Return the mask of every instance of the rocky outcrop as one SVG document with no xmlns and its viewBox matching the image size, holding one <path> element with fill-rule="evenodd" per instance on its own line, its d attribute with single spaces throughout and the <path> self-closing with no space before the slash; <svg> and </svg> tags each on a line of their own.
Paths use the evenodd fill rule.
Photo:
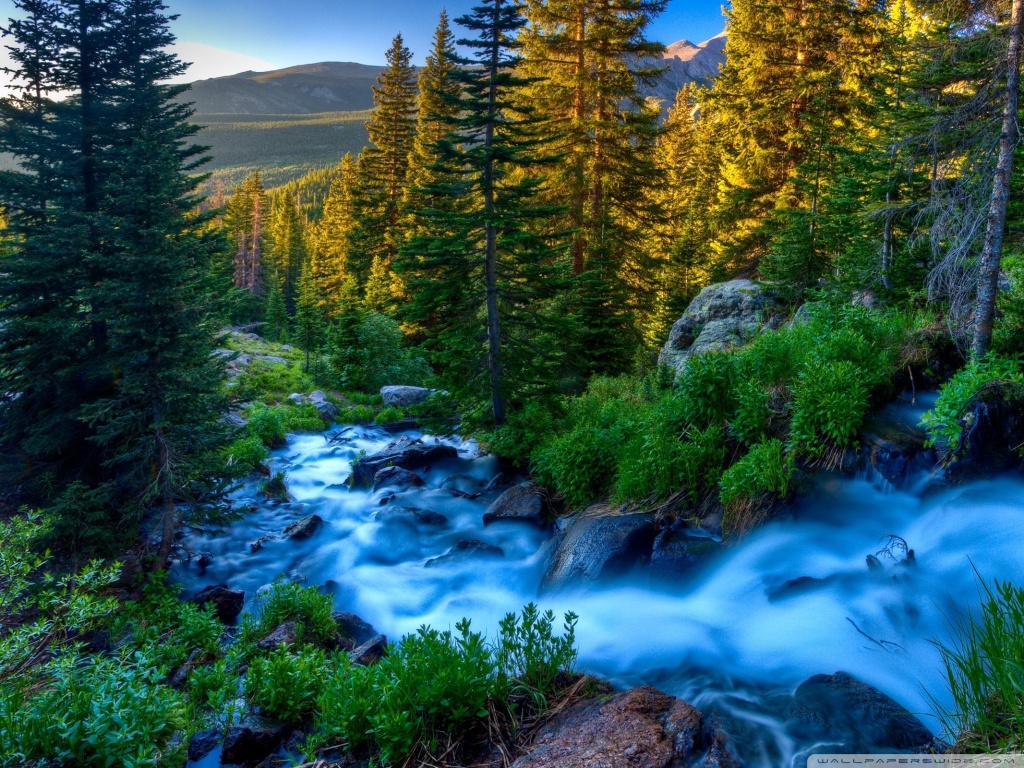
<svg viewBox="0 0 1024 768">
<path fill-rule="evenodd" d="M 376 472 L 373 478 L 373 489 L 377 490 L 382 487 L 386 486 L 399 487 L 418 487 L 423 486 L 425 481 L 418 475 L 408 470 L 395 466 L 389 466 Z"/>
<path fill-rule="evenodd" d="M 223 623 L 233 623 L 241 612 L 244 604 L 245 591 L 229 589 L 227 585 L 222 584 L 206 587 L 189 601 L 201 605 L 211 604 L 216 614 Z"/>
<path fill-rule="evenodd" d="M 549 563 L 541 583 L 541 590 L 565 588 L 621 573 L 638 564 L 649 561 L 655 535 L 655 524 L 651 515 L 641 513 L 621 515 L 599 516 L 590 509 L 572 521 Z"/>
<path fill-rule="evenodd" d="M 611 695 L 606 688 L 603 695 L 578 702 L 552 718 L 535 736 L 526 753 L 513 763 L 513 768 L 665 768 L 683 765 L 701 750 L 701 714 L 689 704 L 650 687 L 644 686 Z"/>
<path fill-rule="evenodd" d="M 239 725 L 228 728 L 225 735 L 221 760 L 222 764 L 234 764 L 255 763 L 264 759 L 277 749 L 291 729 L 284 723 L 264 717 L 248 716 Z"/>
<path fill-rule="evenodd" d="M 282 646 L 286 647 L 290 647 L 296 644 L 298 629 L 295 621 L 288 621 L 275 628 L 270 634 L 263 638 L 257 643 L 257 647 L 262 650 L 274 650 Z"/>
<path fill-rule="evenodd" d="M 329 400 L 328 396 L 323 392 L 318 390 L 311 393 L 308 398 L 309 402 L 316 408 L 321 418 L 328 423 L 332 423 L 338 419 L 341 413 L 340 407 Z"/>
<path fill-rule="evenodd" d="M 379 453 L 361 459 L 353 464 L 349 482 L 353 488 L 370 488 L 377 472 L 389 466 L 411 469 L 422 467 L 443 459 L 457 457 L 457 450 L 452 446 L 440 444 L 426 444 L 421 440 L 408 437 L 403 437 L 390 444 Z"/>
<path fill-rule="evenodd" d="M 369 666 L 374 664 L 387 655 L 387 651 L 388 641 L 386 635 L 376 635 L 358 647 L 349 654 L 350 661 L 354 664 L 365 666 Z"/>
<path fill-rule="evenodd" d="M 547 507 L 546 502 L 542 489 L 533 483 L 523 483 L 511 487 L 502 493 L 488 508 L 482 517 L 485 525 L 502 520 L 513 520 L 531 523 L 541 526 L 545 525 Z"/>
<path fill-rule="evenodd" d="M 427 401 L 436 391 L 422 387 L 404 386 L 386 386 L 381 388 L 380 393 L 386 407 L 406 408 Z"/>
<path fill-rule="evenodd" d="M 1020 449 L 1024 443 L 1024 384 L 998 381 L 990 384 L 972 397 L 957 420 L 961 427 L 960 441 L 950 468 L 952 474 L 961 477 L 971 476 L 1022 465 Z"/>
<path fill-rule="evenodd" d="M 692 302 L 682 317 L 674 324 L 668 340 L 659 357 L 659 362 L 680 374 L 685 368 L 688 360 L 695 355 L 711 352 L 719 352 L 746 345 L 757 335 L 765 324 L 775 303 L 759 284 L 749 280 L 735 280 L 725 283 L 707 286 Z"/>
<path fill-rule="evenodd" d="M 198 761 L 203 759 L 219 745 L 222 732 L 220 729 L 211 729 L 197 732 L 190 739 L 187 752 L 187 756 L 190 761 Z"/>
<path fill-rule="evenodd" d="M 378 635 L 373 626 L 355 614 L 347 612 L 333 612 L 332 617 L 337 627 L 337 636 L 342 639 L 350 640 L 354 646 L 358 646 L 372 639 Z"/>
<path fill-rule="evenodd" d="M 397 506 L 387 508 L 379 511 L 374 515 L 375 519 L 383 522 L 388 521 L 393 521 L 401 523 L 417 523 L 425 525 L 441 527 L 447 525 L 449 519 L 440 513 L 415 507 Z"/>
<path fill-rule="evenodd" d="M 936 459 L 934 449 L 924 447 L 928 436 L 912 419 L 901 418 L 905 409 L 898 402 L 888 406 L 870 419 L 861 430 L 861 464 L 865 467 L 870 467 L 888 482 L 898 486 L 910 475 L 912 468 L 927 470 L 934 466 Z"/>
<path fill-rule="evenodd" d="M 891 698 L 844 672 L 838 672 L 832 675 L 814 675 L 799 686 L 785 715 L 787 722 L 801 726 L 806 732 L 831 740 L 842 742 L 844 748 L 854 752 L 902 750 L 924 752 L 942 746 L 924 724 Z"/>
<path fill-rule="evenodd" d="M 294 540 L 302 540 L 310 538 L 318 531 L 323 524 L 323 520 L 319 515 L 313 514 L 292 523 L 285 528 L 283 532 L 283 537 Z"/>
</svg>

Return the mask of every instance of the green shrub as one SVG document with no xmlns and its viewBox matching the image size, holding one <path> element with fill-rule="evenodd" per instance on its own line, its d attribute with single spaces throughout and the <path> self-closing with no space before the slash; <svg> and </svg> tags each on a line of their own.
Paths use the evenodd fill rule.
<svg viewBox="0 0 1024 768">
<path fill-rule="evenodd" d="M 284 445 L 286 441 L 287 427 L 286 429 L 287 417 L 286 406 L 275 406 L 269 407 L 261 404 L 253 406 L 247 410 L 246 415 L 248 422 L 246 429 L 249 435 L 258 439 L 267 447 L 274 448 Z"/>
<path fill-rule="evenodd" d="M 527 464 L 531 455 L 540 445 L 553 438 L 559 418 L 557 407 L 552 403 L 539 400 L 531 400 L 520 410 L 512 412 L 503 426 L 492 429 L 483 436 L 482 442 L 489 451 L 501 457 L 523 464 Z"/>
<path fill-rule="evenodd" d="M 338 420 L 340 423 L 351 424 L 366 424 L 374 421 L 376 417 L 375 411 L 372 406 L 362 405 L 357 405 L 352 407 L 342 410 Z"/>
<path fill-rule="evenodd" d="M 207 720 L 211 726 L 222 727 L 231 727 L 238 712 L 237 700 L 240 694 L 240 682 L 236 669 L 225 659 L 219 659 L 212 664 L 193 669 L 188 678 L 188 694 L 191 719 L 197 723 L 204 712 L 208 714 Z"/>
<path fill-rule="evenodd" d="M 995 582 L 994 586 L 984 585 L 985 599 L 977 614 L 970 613 L 958 620 L 951 620 L 951 640 L 947 643 L 936 642 L 944 663 L 948 685 L 953 701 L 952 707 L 944 705 L 932 698 L 944 730 L 958 737 L 953 751 L 971 753 L 1007 753 L 1024 751 L 1024 598 L 1024 589 L 1008 583 Z"/>
<path fill-rule="evenodd" d="M 337 628 L 332 616 L 334 602 L 330 596 L 322 594 L 314 587 L 303 587 L 296 583 L 279 579 L 265 592 L 257 596 L 255 603 L 255 615 L 249 613 L 243 618 L 242 637 L 245 643 L 254 643 L 287 621 L 295 621 L 297 625 L 297 634 L 300 643 L 307 641 L 326 643 L 334 638 Z"/>
<path fill-rule="evenodd" d="M 384 424 L 401 421 L 406 418 L 406 413 L 402 408 L 394 407 L 386 407 L 377 413 L 375 417 L 376 424 Z"/>
<path fill-rule="evenodd" d="M 333 366 L 337 373 L 342 388 L 351 388 L 371 392 L 379 390 L 382 386 L 393 384 L 420 386 L 426 385 L 434 375 L 426 360 L 403 347 L 403 333 L 397 322 L 384 315 L 371 312 L 364 316 L 355 331 L 355 343 L 348 346 L 336 346 L 331 356 Z M 346 344 L 347 339 L 337 342 L 341 345 Z"/>
<path fill-rule="evenodd" d="M 313 403 L 305 401 L 301 403 L 284 406 L 284 425 L 287 432 L 322 432 L 325 428 L 325 424 L 316 407 Z"/>
<path fill-rule="evenodd" d="M 1004 257 L 1001 266 L 1008 276 L 1010 285 L 1008 290 L 1001 291 L 998 298 L 998 309 L 1001 316 L 999 322 L 995 324 L 993 335 L 993 348 L 998 352 L 1008 355 L 1024 353 L 1024 256 L 1016 254 Z"/>
<path fill-rule="evenodd" d="M 761 383 L 747 380 L 737 385 L 735 392 L 736 406 L 732 420 L 729 426 L 731 434 L 742 443 L 749 446 L 758 443 L 767 436 L 770 428 L 770 414 L 768 406 L 769 393 Z"/>
<path fill-rule="evenodd" d="M 252 660 L 246 678 L 247 695 L 251 701 L 272 716 L 296 724 L 312 713 L 317 700 L 322 696 L 336 661 L 328 662 L 328 658 L 324 651 L 308 647 L 293 651 L 281 646 L 267 655 Z"/>
<path fill-rule="evenodd" d="M 267 480 L 262 484 L 262 490 L 265 495 L 273 499 L 288 500 L 289 496 L 286 480 L 286 473 L 283 471 L 275 473 Z"/>
<path fill-rule="evenodd" d="M 955 452 L 959 447 L 961 428 L 958 420 L 970 400 L 987 385 L 999 381 L 1011 382 L 1020 384 L 1024 382 L 1020 359 L 1016 357 L 1007 357 L 992 353 L 980 360 L 971 362 L 944 385 L 933 409 L 924 414 L 921 423 L 927 430 L 929 438 L 928 445 L 937 445 L 949 452 Z"/>
<path fill-rule="evenodd" d="M 684 422 L 702 429 L 714 425 L 720 425 L 730 420 L 736 406 L 736 386 L 739 381 L 735 355 L 728 353 L 714 353 L 696 356 L 690 359 L 678 382 L 678 397 L 681 408 L 680 416 Z"/>
<path fill-rule="evenodd" d="M 525 690 L 542 705 L 557 691 L 559 674 L 564 672 L 571 673 L 575 668 L 578 651 L 575 645 L 575 628 L 578 617 L 572 612 L 565 614 L 562 634 L 556 634 L 554 630 L 555 614 L 550 610 L 543 613 L 532 603 L 524 607 L 520 615 L 509 613 L 502 619 L 496 645 L 494 649 L 498 679 L 494 697 L 504 699 L 517 690 Z"/>
<path fill-rule="evenodd" d="M 231 388 L 232 397 L 239 402 L 259 400 L 266 402 L 284 402 L 291 393 L 310 391 L 315 385 L 311 378 L 304 373 L 300 364 L 271 364 L 256 360 L 235 379 L 235 386 Z"/>
<path fill-rule="evenodd" d="M 868 386 L 864 381 L 864 372 L 854 364 L 847 361 L 829 361 L 805 366 L 794 389 L 794 402 L 791 429 L 791 446 L 794 451 L 814 459 L 822 459 L 828 453 L 853 443 L 868 411 L 870 403 Z"/>
<path fill-rule="evenodd" d="M 168 750 L 167 745 L 173 735 L 186 726 L 184 701 L 178 693 L 160 683 L 161 676 L 144 656 L 109 658 L 64 655 L 47 664 L 30 682 L 23 678 L 21 686 L 8 683 L 0 687 L 0 762 L 7 766 L 19 766 L 31 761 L 54 761 L 66 764 L 134 768 L 145 766 L 181 765 L 184 757 L 180 750 Z"/>
<path fill-rule="evenodd" d="M 261 438 L 254 436 L 237 439 L 222 450 L 225 466 L 225 473 L 232 477 L 243 477 L 249 474 L 266 461 L 269 456 L 269 451 Z"/>
<path fill-rule="evenodd" d="M 764 443 L 754 446 L 747 455 L 735 463 L 724 472 L 720 480 L 721 500 L 727 507 L 740 500 L 754 498 L 760 494 L 769 493 L 781 498 L 789 496 L 794 470 L 793 462 L 781 440 L 773 439 Z"/>
</svg>

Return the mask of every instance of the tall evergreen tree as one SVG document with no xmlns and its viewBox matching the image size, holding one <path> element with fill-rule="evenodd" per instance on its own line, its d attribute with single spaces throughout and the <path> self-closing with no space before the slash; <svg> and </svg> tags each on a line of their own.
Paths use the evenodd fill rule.
<svg viewBox="0 0 1024 768">
<path fill-rule="evenodd" d="M 346 280 L 350 279 L 347 270 L 348 258 L 355 225 L 353 191 L 356 181 L 356 163 L 350 154 L 346 154 L 339 165 L 337 177 L 332 181 L 328 195 L 324 203 L 322 217 L 310 230 L 310 270 L 323 304 L 322 309 L 327 317 L 332 317 L 341 310 Z"/>
<path fill-rule="evenodd" d="M 307 258 L 304 231 L 296 199 L 286 189 L 269 195 L 269 212 L 265 229 L 265 253 L 263 259 L 271 270 L 275 270 L 281 282 L 285 304 L 289 311 L 293 311 L 297 300 L 298 283 Z"/>
<path fill-rule="evenodd" d="M 267 195 L 258 170 L 248 177 L 235 190 L 225 212 L 225 224 L 237 246 L 234 259 L 234 282 L 236 287 L 246 290 L 253 296 L 261 297 L 266 293 L 263 281 L 263 257 L 265 226 L 268 209 Z"/>
</svg>

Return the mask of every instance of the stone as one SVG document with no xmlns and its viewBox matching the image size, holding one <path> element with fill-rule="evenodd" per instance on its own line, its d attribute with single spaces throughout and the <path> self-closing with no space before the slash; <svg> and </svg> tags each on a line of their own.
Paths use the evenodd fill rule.
<svg viewBox="0 0 1024 768">
<path fill-rule="evenodd" d="M 1024 384 L 998 381 L 990 384 L 974 395 L 967 404 L 958 420 L 961 427 L 961 437 L 950 471 L 952 476 L 965 477 L 981 475 L 1021 465 L 1020 447 L 1024 444 Z"/>
<path fill-rule="evenodd" d="M 679 577 L 722 548 L 722 544 L 707 536 L 702 536 L 678 523 L 658 533 L 653 544 L 650 571 L 653 578 L 671 580 Z"/>
<path fill-rule="evenodd" d="M 466 560 L 481 557 L 505 558 L 505 553 L 500 547 L 477 540 L 462 540 L 444 554 L 429 560 L 425 563 L 425 567 L 434 567 L 462 562 Z"/>
<path fill-rule="evenodd" d="M 340 417 L 341 413 L 340 407 L 334 403 L 327 400 L 322 401 L 313 401 L 313 404 L 322 420 L 328 423 L 333 423 Z"/>
<path fill-rule="evenodd" d="M 377 490 L 381 487 L 387 486 L 404 487 L 421 487 L 426 483 L 419 475 L 400 467 L 393 466 L 386 467 L 376 472 L 373 479 L 373 490 Z"/>
<path fill-rule="evenodd" d="M 270 651 L 274 650 L 282 646 L 287 647 L 295 645 L 297 641 L 297 625 L 295 621 L 288 621 L 280 625 L 276 628 L 268 635 L 260 640 L 257 644 L 258 649 Z"/>
<path fill-rule="evenodd" d="M 250 543 L 250 553 L 254 554 L 262 549 L 266 543 L 277 540 L 277 536 L 270 534 L 264 534 L 256 540 Z"/>
<path fill-rule="evenodd" d="M 541 583 L 541 590 L 557 589 L 586 584 L 598 579 L 619 574 L 640 563 L 649 562 L 655 536 L 654 519 L 649 515 L 641 513 L 605 516 L 589 516 L 585 513 L 572 522 L 548 565 Z"/>
<path fill-rule="evenodd" d="M 898 401 L 887 406 L 870 418 L 861 430 L 861 465 L 871 468 L 887 481 L 898 487 L 908 479 L 913 469 L 928 470 L 933 466 L 937 458 L 933 449 L 925 447 L 928 435 L 918 426 L 916 416 L 904 403 Z"/>
<path fill-rule="evenodd" d="M 387 651 L 388 641 L 386 636 L 382 634 L 374 637 L 359 646 L 349 654 L 350 662 L 363 666 L 369 666 L 377 662 L 387 655 Z"/>
<path fill-rule="evenodd" d="M 380 393 L 386 407 L 396 407 L 403 408 L 422 403 L 429 399 L 436 391 L 422 387 L 404 386 L 386 386 L 381 388 Z"/>
<path fill-rule="evenodd" d="M 285 365 L 289 364 L 289 361 L 283 357 L 267 355 L 255 355 L 255 361 L 256 360 L 269 365 Z"/>
<path fill-rule="evenodd" d="M 577 702 L 555 716 L 538 731 L 524 754 L 512 764 L 512 768 L 668 768 L 679 765 L 698 747 L 700 736 L 699 713 L 687 704 L 649 686 L 643 686 L 619 693 L 602 695 Z"/>
<path fill-rule="evenodd" d="M 289 345 L 285 344 L 280 347 L 281 351 L 288 352 L 293 350 L 293 347 Z"/>
<path fill-rule="evenodd" d="M 374 517 L 380 521 L 394 521 L 402 523 L 416 523 L 440 527 L 448 524 L 448 518 L 441 514 L 436 512 L 415 507 L 395 506 L 377 512 Z"/>
<path fill-rule="evenodd" d="M 446 458 L 455 458 L 459 454 L 454 447 L 437 443 L 428 445 L 419 438 L 403 437 L 390 444 L 378 453 L 361 459 L 353 464 L 349 483 L 354 488 L 371 488 L 374 477 L 379 470 L 389 466 L 395 466 L 405 469 L 416 469 Z"/>
<path fill-rule="evenodd" d="M 288 724 L 268 718 L 249 715 L 239 725 L 228 728 L 225 735 L 221 760 L 222 764 L 236 763 L 240 764 L 260 762 L 276 750 L 290 731 Z"/>
<path fill-rule="evenodd" d="M 493 477 L 486 487 L 484 491 L 489 492 L 511 484 L 514 480 L 502 472 L 500 472 Z"/>
<path fill-rule="evenodd" d="M 294 393 L 288 396 L 288 400 L 295 404 L 302 404 L 305 399 L 303 395 L 299 393 Z"/>
<path fill-rule="evenodd" d="M 248 422 L 238 411 L 230 411 L 222 418 L 222 422 L 235 430 L 244 428 Z"/>
<path fill-rule="evenodd" d="M 216 614 L 221 621 L 227 624 L 235 621 L 242 610 L 244 604 L 245 592 L 241 590 L 233 590 L 223 583 L 205 588 L 188 601 L 199 605 L 212 604 Z"/>
<path fill-rule="evenodd" d="M 297 540 L 302 540 L 310 538 L 319 530 L 323 523 L 323 519 L 317 515 L 313 514 L 292 523 L 284 529 L 283 534 L 286 538 Z"/>
<path fill-rule="evenodd" d="M 894 750 L 924 752 L 939 744 L 926 726 L 893 699 L 844 672 L 837 672 L 832 675 L 816 675 L 803 682 L 797 689 L 785 714 L 787 723 L 800 725 L 812 735 L 842 742 L 844 748 L 855 752 L 890 751 Z"/>
<path fill-rule="evenodd" d="M 541 488 L 532 483 L 523 483 L 511 487 L 502 493 L 488 508 L 482 517 L 485 525 L 501 520 L 514 520 L 531 523 L 541 526 L 545 525 L 547 508 L 544 495 Z"/>
<path fill-rule="evenodd" d="M 187 756 L 190 761 L 198 761 L 203 759 L 219 745 L 222 732 L 219 728 L 196 732 L 189 741 Z"/>
<path fill-rule="evenodd" d="M 340 637 L 352 640 L 357 646 L 367 642 L 378 635 L 373 626 L 354 613 L 344 612 L 333 612 L 332 617 L 338 627 L 337 632 Z"/>
<path fill-rule="evenodd" d="M 758 283 L 748 280 L 734 280 L 729 282 L 708 286 L 693 300 L 681 318 L 674 324 L 667 341 L 659 357 L 659 363 L 673 369 L 677 375 L 683 371 L 691 357 L 709 352 L 721 352 L 746 345 L 756 337 L 765 323 L 765 317 L 774 306 L 774 302 Z"/>
</svg>

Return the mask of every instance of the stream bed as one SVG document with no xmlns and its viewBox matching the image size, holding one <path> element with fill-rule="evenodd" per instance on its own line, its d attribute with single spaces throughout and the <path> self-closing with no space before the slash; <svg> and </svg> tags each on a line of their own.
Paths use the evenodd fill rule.
<svg viewBox="0 0 1024 768">
<path fill-rule="evenodd" d="M 980 602 L 978 578 L 1017 579 L 1024 556 L 1024 478 L 1016 474 L 945 489 L 918 471 L 897 489 L 869 472 L 853 477 L 821 473 L 810 493 L 797 500 L 793 518 L 774 522 L 720 552 L 672 583 L 655 583 L 642 573 L 565 592 L 537 594 L 550 548 L 550 533 L 519 521 L 482 524 L 483 511 L 505 488 L 486 489 L 499 467 L 472 442 L 441 440 L 459 453 L 418 472 L 426 481 L 423 487 L 352 491 L 344 483 L 356 458 L 379 451 L 398 437 L 376 427 L 334 428 L 322 434 L 295 434 L 271 458 L 273 471 L 285 471 L 292 502 L 267 501 L 253 484 L 236 494 L 235 502 L 253 511 L 222 532 L 188 531 L 184 544 L 193 555 L 206 554 L 211 564 L 201 569 L 196 555 L 173 570 L 189 595 L 215 583 L 245 590 L 247 610 L 260 589 L 283 575 L 331 591 L 337 609 L 357 613 L 394 640 L 424 624 L 444 629 L 469 616 L 475 629 L 493 633 L 501 617 L 532 601 L 559 614 L 571 610 L 578 614 L 579 668 L 624 687 L 647 683 L 719 715 L 746 767 L 804 766 L 808 754 L 841 745 L 818 742 L 784 720 L 795 688 L 810 676 L 844 671 L 890 696 L 938 733 L 932 700 L 948 705 L 942 663 L 932 640 L 948 638 L 950 621 Z M 325 523 L 309 540 L 268 539 L 253 552 L 251 543 L 313 513 Z M 882 551 L 890 535 L 901 537 L 915 552 L 913 567 Z M 467 539 L 500 547 L 505 556 L 480 550 L 433 562 Z M 867 568 L 867 555 L 877 555 L 882 567 Z M 345 428 L 342 442 L 327 440 Z M 409 507 L 445 516 L 416 514 Z"/>
</svg>

